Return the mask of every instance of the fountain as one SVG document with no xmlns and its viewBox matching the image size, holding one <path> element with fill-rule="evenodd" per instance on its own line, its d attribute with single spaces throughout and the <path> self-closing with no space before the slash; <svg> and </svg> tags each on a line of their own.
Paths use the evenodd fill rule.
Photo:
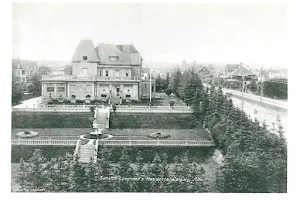
<svg viewBox="0 0 300 200">
<path fill-rule="evenodd" d="M 92 123 L 93 129 L 96 131 L 88 133 L 87 133 L 83 135 L 80 136 L 81 139 L 108 139 L 114 136 L 111 135 L 103 132 L 106 130 L 99 127 L 100 125 L 97 120 L 97 115 L 98 109 L 97 107 L 94 111 L 94 116 L 93 125 Z"/>
</svg>

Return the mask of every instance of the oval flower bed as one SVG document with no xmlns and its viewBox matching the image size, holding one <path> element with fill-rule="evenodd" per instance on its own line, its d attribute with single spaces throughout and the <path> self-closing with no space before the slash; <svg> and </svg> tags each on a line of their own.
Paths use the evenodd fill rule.
<svg viewBox="0 0 300 200">
<path fill-rule="evenodd" d="M 23 131 L 25 132 L 20 132 L 16 134 L 18 137 L 23 138 L 30 138 L 39 136 L 40 135 L 36 132 L 30 131 Z"/>
<path fill-rule="evenodd" d="M 168 134 L 160 132 L 154 132 L 156 133 L 152 133 L 146 136 L 149 138 L 158 139 L 165 139 L 170 137 L 170 134 Z"/>
</svg>

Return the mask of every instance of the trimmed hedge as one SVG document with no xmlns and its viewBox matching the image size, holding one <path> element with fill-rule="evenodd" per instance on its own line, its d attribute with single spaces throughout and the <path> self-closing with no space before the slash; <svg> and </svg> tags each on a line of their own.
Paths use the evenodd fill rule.
<svg viewBox="0 0 300 200">
<path fill-rule="evenodd" d="M 135 163 L 138 151 L 141 151 L 141 155 L 143 159 L 142 163 L 143 162 L 148 163 L 148 162 L 152 162 L 156 154 L 158 154 L 161 158 L 165 152 L 168 156 L 168 162 L 172 163 L 173 161 L 174 163 L 174 157 L 177 156 L 181 161 L 181 157 L 182 159 L 184 153 L 188 151 L 189 159 L 191 163 L 193 161 L 198 162 L 202 162 L 213 155 L 215 148 L 213 147 L 189 147 L 185 146 L 179 147 L 160 147 L 162 146 L 144 147 L 133 146 L 131 147 L 126 147 L 129 156 L 130 162 Z M 122 154 L 123 147 L 107 147 L 107 148 L 111 149 L 111 154 L 112 152 L 110 159 L 113 163 L 118 163 Z M 101 146 L 99 146 L 98 151 L 98 153 L 101 152 L 101 148 L 104 148 Z M 100 157 L 99 153 L 97 157 Z"/>
<path fill-rule="evenodd" d="M 84 112 L 68 113 L 54 112 L 50 113 L 42 112 L 19 112 L 15 111 L 17 112 L 12 112 L 12 128 L 91 128 L 92 124 L 90 120 L 91 114 L 90 112 Z"/>
<path fill-rule="evenodd" d="M 73 154 L 75 150 L 75 146 L 17 146 L 17 145 L 11 147 L 11 162 L 14 163 L 19 163 L 20 159 L 22 158 L 26 161 L 31 157 L 35 149 L 41 149 L 44 157 L 50 160 L 51 158 L 55 158 L 66 155 L 66 153 L 70 153 Z"/>
<path fill-rule="evenodd" d="M 196 119 L 194 115 L 190 114 L 180 113 L 112 113 L 110 116 L 110 128 L 114 129 L 137 128 L 163 129 L 192 129 L 197 128 L 199 124 Z"/>
</svg>

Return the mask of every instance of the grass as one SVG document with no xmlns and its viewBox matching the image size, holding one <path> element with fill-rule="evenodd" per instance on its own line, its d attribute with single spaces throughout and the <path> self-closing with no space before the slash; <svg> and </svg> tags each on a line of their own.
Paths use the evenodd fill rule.
<svg viewBox="0 0 300 200">
<path fill-rule="evenodd" d="M 54 135 L 56 139 L 78 139 L 79 136 L 83 134 L 92 132 L 95 131 L 91 128 L 26 128 L 22 129 L 18 128 L 13 128 L 11 134 L 11 138 L 16 139 L 14 138 L 19 138 L 15 135 L 19 132 L 26 131 L 31 131 L 38 132 L 40 137 L 32 138 L 29 139 L 47 139 L 52 136 L 53 137 Z"/>
<path fill-rule="evenodd" d="M 170 137 L 162 140 L 190 140 L 207 141 L 211 140 L 211 135 L 201 128 L 196 129 L 109 129 L 105 131 L 106 134 L 110 134 L 115 136 L 109 140 L 150 140 L 146 136 L 149 134 L 156 132 L 161 132 L 165 133 L 170 134 Z M 32 128 L 34 129 L 12 129 L 11 136 L 12 139 L 16 139 L 19 138 L 15 135 L 19 132 L 26 131 L 31 131 L 38 132 L 40 136 L 33 138 L 29 138 L 32 139 L 38 140 L 43 139 L 49 139 L 49 137 L 56 140 L 61 139 L 70 139 L 74 140 L 78 139 L 80 135 L 88 133 L 93 132 L 93 128 L 56 128 L 38 129 Z"/>
<path fill-rule="evenodd" d="M 193 114 L 185 113 L 112 113 L 110 116 L 110 128 L 113 129 L 141 128 L 150 129 L 152 128 L 163 129 L 193 129 L 199 127 L 199 124 Z"/>
<path fill-rule="evenodd" d="M 128 139 L 135 140 L 150 140 L 146 136 L 149 134 L 156 132 L 160 132 L 168 134 L 170 134 L 170 138 L 161 139 L 164 140 L 191 140 L 206 141 L 210 141 L 211 137 L 209 133 L 208 133 L 203 129 L 197 128 L 199 129 L 110 129 L 108 130 L 108 134 L 110 134 L 114 136 L 114 137 L 110 139 L 115 140 L 130 140 Z"/>
<path fill-rule="evenodd" d="M 91 117 L 92 117 L 90 112 L 63 113 L 51 112 L 48 113 L 44 112 L 21 112 L 16 111 L 12 112 L 12 128 L 87 128 L 91 127 L 92 121 Z"/>
</svg>

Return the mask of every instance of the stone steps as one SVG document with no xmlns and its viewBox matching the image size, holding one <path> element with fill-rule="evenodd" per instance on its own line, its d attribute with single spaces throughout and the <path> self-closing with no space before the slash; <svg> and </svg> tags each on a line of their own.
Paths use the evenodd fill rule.
<svg viewBox="0 0 300 200">
<path fill-rule="evenodd" d="M 79 162 L 85 163 L 89 163 L 91 158 L 94 159 L 94 154 L 95 150 L 94 145 L 81 145 L 79 149 L 78 156 L 79 154 Z"/>
</svg>

